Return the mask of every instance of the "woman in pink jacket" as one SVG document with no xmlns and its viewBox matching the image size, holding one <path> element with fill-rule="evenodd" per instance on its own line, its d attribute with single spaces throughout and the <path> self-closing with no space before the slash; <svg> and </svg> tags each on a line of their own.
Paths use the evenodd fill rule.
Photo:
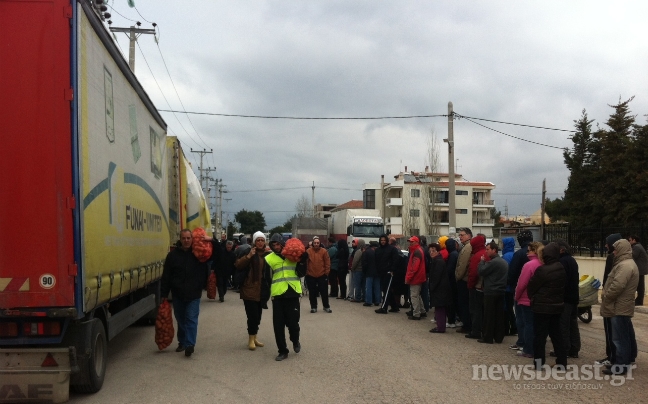
<svg viewBox="0 0 648 404">
<path fill-rule="evenodd" d="M 518 328 L 518 332 L 519 340 L 523 342 L 522 346 L 512 345 L 510 349 L 518 349 L 517 355 L 529 358 L 533 358 L 534 325 L 534 319 L 530 300 L 527 293 L 527 289 L 528 283 L 534 274 L 537 268 L 542 265 L 542 251 L 544 247 L 542 243 L 538 242 L 533 242 L 528 245 L 527 257 L 530 259 L 522 268 L 515 292 L 515 299 L 520 310 L 515 314 L 521 317 L 523 321 L 519 323 L 523 325 L 522 329 Z"/>
</svg>

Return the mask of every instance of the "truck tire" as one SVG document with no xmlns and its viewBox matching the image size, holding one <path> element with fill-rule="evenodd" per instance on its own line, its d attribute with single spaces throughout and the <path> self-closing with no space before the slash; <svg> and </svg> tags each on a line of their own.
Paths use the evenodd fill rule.
<svg viewBox="0 0 648 404">
<path fill-rule="evenodd" d="M 105 377 L 107 358 L 107 342 L 106 333 L 103 324 L 98 318 L 91 320 L 91 325 L 85 328 L 85 334 L 81 340 L 82 346 L 77 347 L 77 352 L 84 353 L 87 355 L 82 355 L 82 359 L 78 361 L 80 372 L 74 375 L 73 379 L 71 380 L 73 389 L 77 392 L 84 393 L 96 393 L 101 389 Z"/>
</svg>

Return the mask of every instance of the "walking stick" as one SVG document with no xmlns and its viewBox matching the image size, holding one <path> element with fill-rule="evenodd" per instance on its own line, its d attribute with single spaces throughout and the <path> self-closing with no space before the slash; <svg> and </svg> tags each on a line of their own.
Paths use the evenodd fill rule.
<svg viewBox="0 0 648 404">
<path fill-rule="evenodd" d="M 390 287 L 393 279 L 393 273 L 391 273 L 390 282 L 389 280 L 388 286 L 386 290 L 384 299 L 383 304 L 380 308 L 384 309 L 388 299 Z"/>
</svg>

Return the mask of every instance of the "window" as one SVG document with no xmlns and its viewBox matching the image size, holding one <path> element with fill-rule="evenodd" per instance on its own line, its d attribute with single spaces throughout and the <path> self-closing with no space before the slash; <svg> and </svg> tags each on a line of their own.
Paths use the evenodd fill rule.
<svg viewBox="0 0 648 404">
<path fill-rule="evenodd" d="M 415 197 L 416 198 L 420 197 L 420 189 L 411 189 L 411 197 Z"/>
<path fill-rule="evenodd" d="M 409 229 L 410 236 L 419 236 L 419 229 Z"/>
<path fill-rule="evenodd" d="M 375 209 L 375 190 L 373 189 L 366 189 L 364 190 L 363 191 L 363 208 L 366 209 Z"/>
<path fill-rule="evenodd" d="M 410 216 L 413 217 L 419 217 L 420 215 L 420 211 L 417 209 L 410 209 Z"/>
<path fill-rule="evenodd" d="M 468 191 L 466 190 L 456 190 L 456 195 L 463 195 L 467 196 L 468 195 Z"/>
<path fill-rule="evenodd" d="M 432 199 L 435 203 L 449 203 L 449 191 L 431 191 L 433 192 Z"/>
<path fill-rule="evenodd" d="M 435 211 L 433 214 L 433 221 L 436 223 L 448 223 L 449 221 L 449 212 L 447 211 Z"/>
<path fill-rule="evenodd" d="M 468 214 L 467 209 L 455 209 L 456 214 Z"/>
</svg>

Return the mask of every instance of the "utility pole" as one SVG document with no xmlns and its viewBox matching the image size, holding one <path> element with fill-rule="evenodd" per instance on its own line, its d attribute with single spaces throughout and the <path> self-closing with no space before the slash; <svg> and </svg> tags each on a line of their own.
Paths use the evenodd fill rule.
<svg viewBox="0 0 648 404">
<path fill-rule="evenodd" d="M 546 179 L 543 179 L 542 186 L 542 193 L 541 214 L 541 236 L 544 241 L 545 238 L 545 211 L 546 189 Z"/>
<path fill-rule="evenodd" d="M 443 141 L 448 143 L 448 156 L 449 178 L 449 235 L 453 237 L 456 232 L 456 224 L 455 183 L 455 165 L 452 163 L 455 162 L 454 153 L 453 114 L 453 103 L 448 101 L 448 138 Z"/>
<path fill-rule="evenodd" d="M 314 182 L 313 180 L 312 191 L 312 217 L 315 217 L 315 198 L 314 200 L 315 194 L 315 187 Z"/>
<path fill-rule="evenodd" d="M 203 179 L 204 181 L 203 170 L 203 158 L 205 154 L 209 154 L 213 153 L 213 149 L 210 149 L 210 151 L 206 151 L 206 148 L 201 151 L 198 151 L 200 150 L 195 151 L 192 149 L 190 149 L 192 153 L 196 153 L 200 154 L 200 164 L 199 168 L 200 174 L 200 185 L 204 190 Z"/>
<path fill-rule="evenodd" d="M 222 189 L 227 185 L 222 185 L 222 179 L 220 179 L 219 182 L 218 190 L 219 194 L 219 200 L 218 204 L 219 208 L 219 225 L 222 226 L 222 215 L 223 211 L 222 207 L 223 207 L 222 203 L 223 199 L 223 193 L 227 193 L 228 191 Z M 228 201 L 232 199 L 224 199 Z"/>
<path fill-rule="evenodd" d="M 205 179 L 204 189 L 206 189 L 209 194 L 210 189 L 209 186 L 209 182 L 210 180 L 214 181 L 215 180 L 211 178 L 210 173 L 212 172 L 216 172 L 216 167 L 208 167 L 203 169 L 203 171 L 205 174 L 204 181 Z M 202 180 L 201 179 L 201 189 L 203 186 Z M 209 199 L 210 195 L 208 195 Z"/>
<path fill-rule="evenodd" d="M 111 27 L 109 28 L 111 32 L 123 32 L 129 35 L 130 42 L 129 49 L 129 66 L 132 72 L 135 73 L 135 44 L 138 37 L 142 34 L 149 34 L 156 35 L 156 29 L 146 29 L 136 28 L 134 25 L 129 28 L 121 27 Z M 141 24 L 138 20 L 137 27 L 141 26 Z"/>
</svg>

